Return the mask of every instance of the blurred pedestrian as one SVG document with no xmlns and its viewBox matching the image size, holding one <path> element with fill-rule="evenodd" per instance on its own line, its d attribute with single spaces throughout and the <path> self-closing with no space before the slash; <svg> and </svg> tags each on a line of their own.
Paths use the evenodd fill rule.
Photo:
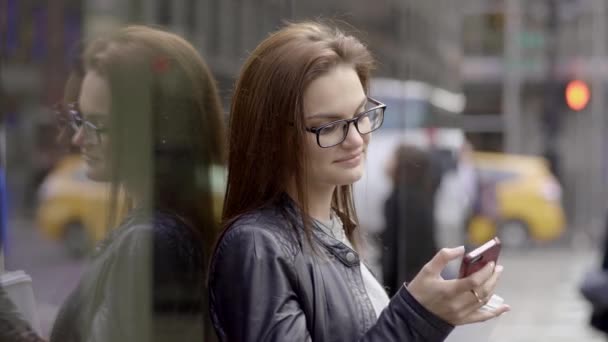
<svg viewBox="0 0 608 342">
<path fill-rule="evenodd" d="M 205 285 L 206 267 L 216 232 L 210 181 L 212 166 L 223 164 L 223 134 L 220 102 L 214 80 L 203 60 L 193 46 L 177 35 L 144 26 L 130 26 L 91 41 L 84 52 L 85 72 L 78 102 L 66 107 L 62 118 L 74 129 L 72 143 L 79 147 L 85 161 L 87 176 L 93 180 L 111 182 L 111 223 L 120 219 L 120 223 L 96 249 L 80 282 L 59 311 L 50 337 L 50 341 L 211 341 L 214 335 L 208 319 L 207 292 Z M 125 206 L 128 211 L 126 215 L 120 214 Z"/>
<path fill-rule="evenodd" d="M 384 285 L 391 296 L 397 292 L 404 282 L 410 282 L 422 268 L 437 252 L 435 237 L 434 212 L 434 186 L 430 171 L 431 167 L 431 162 L 429 154 L 419 148 L 408 145 L 398 146 L 394 156 L 393 166 L 389 168 L 389 175 L 393 182 L 393 188 L 385 203 L 384 212 L 386 224 L 382 234 L 383 247 L 382 254 L 382 269 L 384 281 Z"/>
<path fill-rule="evenodd" d="M 595 269 L 588 272 L 585 276 L 581 285 L 581 292 L 590 303 L 592 305 L 592 309 L 590 323 L 592 327 L 604 333 L 608 338 L 608 219 L 606 222 L 604 242 L 602 249 L 602 263 L 599 269 Z"/>
<path fill-rule="evenodd" d="M 473 146 L 465 139 L 460 148 L 456 152 L 456 163 L 455 167 L 445 173 L 441 179 L 440 184 L 435 195 L 434 208 L 436 240 L 438 246 L 455 246 L 467 243 L 468 233 L 468 224 L 472 216 L 474 203 L 477 199 L 479 183 L 478 175 L 473 160 Z M 445 271 L 450 276 L 457 276 L 458 270 L 458 265 L 454 264 L 449 266 L 450 269 Z"/>
<path fill-rule="evenodd" d="M 360 257 L 361 244 L 352 194 L 352 184 L 362 177 L 370 133 L 382 125 L 385 106 L 367 94 L 373 60 L 369 51 L 358 39 L 326 24 L 303 22 L 289 25 L 271 35 L 256 47 L 246 62 L 237 81 L 231 109 L 229 132 L 228 183 L 223 217 L 224 230 L 213 253 L 209 278 L 211 316 L 221 341 L 439 341 L 444 339 L 455 325 L 481 321 L 494 317 L 509 309 L 505 306 L 490 312 L 477 311 L 491 296 L 500 274 L 500 266 L 493 274 L 492 265 L 466 279 L 445 281 L 438 275 L 448 261 L 463 255 L 463 248 L 444 250 L 437 254 L 408 286 L 402 286 L 391 300 Z"/>
</svg>

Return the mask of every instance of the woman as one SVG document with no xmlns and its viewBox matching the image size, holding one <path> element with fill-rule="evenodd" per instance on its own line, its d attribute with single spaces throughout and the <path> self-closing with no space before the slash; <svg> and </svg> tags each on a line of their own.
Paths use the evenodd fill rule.
<svg viewBox="0 0 608 342">
<path fill-rule="evenodd" d="M 382 239 L 384 248 L 382 252 L 383 280 L 389 295 L 393 295 L 400 288 L 404 281 L 410 282 L 437 251 L 435 239 L 435 228 L 433 211 L 434 207 L 434 193 L 431 169 L 431 160 L 429 154 L 413 146 L 404 145 L 396 149 L 394 164 L 388 172 L 394 183 L 393 188 L 385 204 L 384 211 L 386 225 L 382 235 Z"/>
<path fill-rule="evenodd" d="M 268 37 L 254 50 L 244 66 L 236 85 L 231 111 L 229 137 L 228 183 L 223 216 L 225 229 L 216 246 L 212 259 L 209 278 L 211 316 L 219 338 L 224 341 L 349 341 L 364 340 L 387 341 L 443 341 L 454 325 L 486 320 L 509 309 L 505 306 L 493 312 L 477 311 L 491 296 L 501 270 L 500 265 L 494 273 L 491 265 L 466 279 L 445 282 L 438 274 L 449 260 L 462 256 L 463 249 L 444 250 L 437 254 L 407 287 L 403 286 L 391 301 L 359 257 L 360 243 L 352 197 L 352 184 L 362 176 L 366 149 L 372 131 L 381 126 L 385 106 L 367 95 L 367 91 L 373 60 L 365 46 L 356 39 L 328 26 L 315 23 L 291 24 Z"/>
<path fill-rule="evenodd" d="M 221 165 L 223 159 L 221 109 L 214 81 L 202 58 L 190 44 L 174 34 L 142 26 L 131 26 L 90 42 L 84 53 L 85 73 L 78 102 L 67 107 L 63 114 L 64 122 L 74 129 L 72 143 L 79 147 L 85 161 L 87 176 L 92 180 L 112 182 L 110 224 L 119 218 L 125 202 L 130 212 L 95 250 L 91 263 L 77 287 L 60 310 L 51 334 L 51 341 L 209 341 L 213 335 L 207 318 L 205 281 L 205 271 L 215 231 L 210 181 L 212 165 Z"/>
</svg>

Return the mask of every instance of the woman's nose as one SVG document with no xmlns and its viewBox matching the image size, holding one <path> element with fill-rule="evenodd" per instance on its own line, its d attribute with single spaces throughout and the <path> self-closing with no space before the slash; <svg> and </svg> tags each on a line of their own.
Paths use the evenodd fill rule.
<svg viewBox="0 0 608 342">
<path fill-rule="evenodd" d="M 78 147 L 82 147 L 84 146 L 85 138 L 84 127 L 81 127 L 77 129 L 72 137 L 71 142 L 74 146 Z"/>
<path fill-rule="evenodd" d="M 350 147 L 357 147 L 363 143 L 363 137 L 358 131 L 354 125 L 353 123 L 352 125 L 349 129 L 346 137 L 343 143 L 345 146 Z"/>
</svg>

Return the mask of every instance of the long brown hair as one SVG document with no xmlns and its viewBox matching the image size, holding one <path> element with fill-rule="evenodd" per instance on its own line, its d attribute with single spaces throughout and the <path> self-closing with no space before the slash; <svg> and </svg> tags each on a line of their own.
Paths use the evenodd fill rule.
<svg viewBox="0 0 608 342">
<path fill-rule="evenodd" d="M 304 146 L 305 137 L 303 103 L 303 94 L 311 82 L 341 64 L 352 66 L 358 75 L 363 87 L 367 92 L 370 75 L 374 61 L 368 49 L 356 38 L 332 26 L 315 22 L 292 23 L 271 35 L 257 46 L 245 63 L 236 84 L 232 105 L 229 126 L 228 182 L 223 217 L 227 225 L 244 213 L 263 207 L 276 201 L 286 191 L 290 179 L 295 179 L 296 201 L 300 206 L 308 239 L 310 239 L 310 221 L 307 208 L 308 198 L 304 184 L 306 179 L 306 157 Z M 348 237 L 353 241 L 357 220 L 352 193 L 352 185 L 338 186 L 333 195 L 332 206 L 341 217 Z"/>
<path fill-rule="evenodd" d="M 87 47 L 84 58 L 87 71 L 94 70 L 108 81 L 111 94 L 111 105 L 109 123 L 109 138 L 113 212 L 115 212 L 121 187 L 136 193 L 143 198 L 143 203 L 137 204 L 147 210 L 166 210 L 180 216 L 200 238 L 202 244 L 203 264 L 206 268 L 217 233 L 217 221 L 214 217 L 211 179 L 212 165 L 224 165 L 224 134 L 220 101 L 214 79 L 202 58 L 193 46 L 177 35 L 157 29 L 143 26 L 128 26 L 109 35 L 92 41 Z M 201 270 L 202 275 L 206 274 L 206 269 Z"/>
</svg>

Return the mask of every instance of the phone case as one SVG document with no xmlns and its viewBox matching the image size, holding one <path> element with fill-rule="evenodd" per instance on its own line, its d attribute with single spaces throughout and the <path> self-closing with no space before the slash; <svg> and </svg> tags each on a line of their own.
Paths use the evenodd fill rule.
<svg viewBox="0 0 608 342">
<path fill-rule="evenodd" d="M 500 241 L 496 236 L 495 238 L 485 243 L 479 247 L 465 255 L 462 261 L 459 276 L 461 278 L 466 277 L 476 272 L 482 268 L 488 263 L 493 261 L 495 263 L 497 262 L 501 246 Z"/>
</svg>

